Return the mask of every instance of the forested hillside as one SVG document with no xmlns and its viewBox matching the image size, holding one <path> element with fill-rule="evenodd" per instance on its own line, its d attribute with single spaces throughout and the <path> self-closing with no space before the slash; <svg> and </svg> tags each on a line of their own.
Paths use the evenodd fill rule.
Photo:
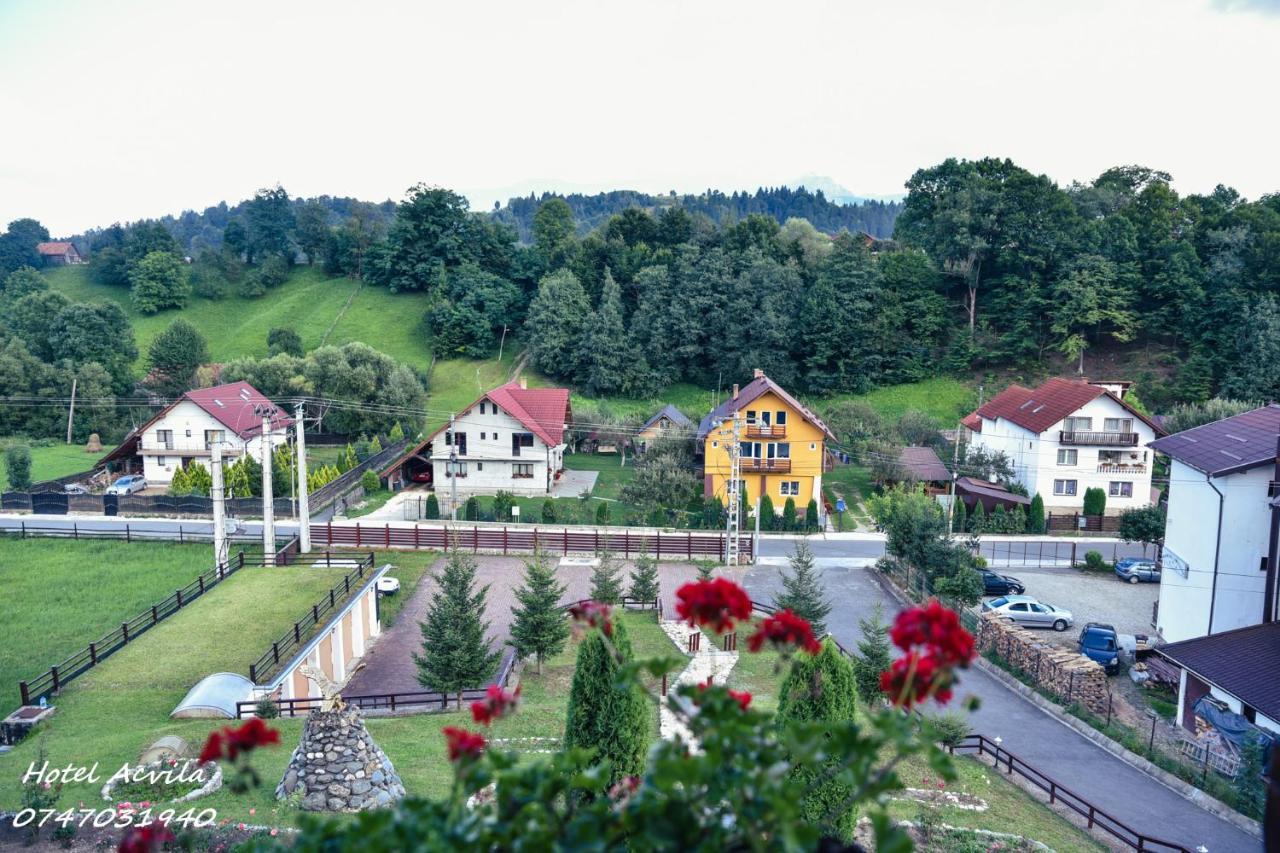
<svg viewBox="0 0 1280 853">
<path fill-rule="evenodd" d="M 58 274 L 77 286 L 49 289 L 33 247 L 48 231 L 32 220 L 12 222 L 0 241 L 0 395 L 60 395 L 77 375 L 82 386 L 125 397 L 144 376 L 153 388 L 176 380 L 158 370 L 150 348 L 175 319 L 189 318 L 214 337 L 205 361 L 244 356 L 261 362 L 264 333 L 283 329 L 276 358 L 301 359 L 320 343 L 365 342 L 423 373 L 427 360 L 488 358 L 503 344 L 524 348 L 533 369 L 595 397 L 654 398 L 671 386 L 724 389 L 762 368 L 783 384 L 816 398 L 945 375 L 970 379 L 1079 370 L 1090 374 L 1097 352 L 1158 353 L 1159 368 L 1124 371 L 1155 409 L 1221 394 L 1252 402 L 1280 398 L 1280 195 L 1249 202 L 1220 186 L 1213 194 L 1178 196 L 1165 173 L 1134 166 L 1110 169 L 1092 182 L 1060 187 L 1005 160 L 951 161 L 915 173 L 895 229 L 895 241 L 871 241 L 854 232 L 833 236 L 801 218 L 729 217 L 721 225 L 679 204 L 625 209 L 584 234 L 569 200 L 547 198 L 530 215 L 528 245 L 500 218 L 470 212 L 463 197 L 442 188 L 415 186 L 388 216 L 386 209 L 352 205 L 344 219 L 319 202 L 291 199 L 283 188 L 264 189 L 229 216 L 216 245 L 181 263 L 184 247 L 164 222 L 143 222 L 98 233 L 84 269 Z M 237 364 L 240 375 L 307 383 L 305 362 Z M 22 423 L 4 423 L 4 432 L 22 431 Z"/>
</svg>

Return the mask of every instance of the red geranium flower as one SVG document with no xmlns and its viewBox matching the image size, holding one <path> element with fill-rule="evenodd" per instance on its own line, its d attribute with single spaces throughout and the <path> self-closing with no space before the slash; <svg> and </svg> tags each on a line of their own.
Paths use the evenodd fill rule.
<svg viewBox="0 0 1280 853">
<path fill-rule="evenodd" d="M 612 606 L 592 600 L 580 603 L 571 607 L 569 612 L 575 622 L 594 628 L 599 628 L 606 637 L 612 637 Z"/>
<path fill-rule="evenodd" d="M 930 655 L 917 652 L 912 652 L 894 661 L 890 669 L 881 674 L 880 688 L 895 706 L 909 709 L 931 697 L 941 704 L 947 703 L 952 697 L 952 677 L 950 669 L 939 664 L 938 660 Z"/>
<path fill-rule="evenodd" d="M 747 711 L 752 700 L 752 694 L 747 691 L 742 691 L 728 690 L 729 696 L 737 701 L 743 711 Z"/>
<path fill-rule="evenodd" d="M 751 652 L 759 652 L 766 643 L 779 650 L 787 650 L 791 647 L 799 648 L 816 655 L 821 649 L 821 645 L 814 636 L 811 626 L 807 621 L 790 610 L 782 610 L 763 621 L 755 632 L 748 639 L 748 647 Z"/>
<path fill-rule="evenodd" d="M 122 837 L 118 847 L 119 853 L 151 853 L 162 850 L 165 844 L 176 840 L 175 835 L 169 830 L 164 822 L 159 821 L 143 825 L 133 826 Z"/>
<path fill-rule="evenodd" d="M 488 687 L 485 698 L 471 704 L 471 710 L 475 722 L 486 726 L 491 724 L 493 720 L 498 719 L 513 712 L 517 705 L 520 690 L 519 686 L 514 692 L 505 689 L 499 685 L 493 684 Z"/>
<path fill-rule="evenodd" d="M 281 741 L 279 732 L 267 726 L 263 720 L 255 717 L 250 719 L 238 728 L 226 727 L 218 731 L 211 732 L 200 754 L 200 763 L 222 759 L 234 761 L 238 755 L 250 752 L 258 747 L 277 744 Z"/>
<path fill-rule="evenodd" d="M 455 727 L 444 727 L 442 731 L 446 739 L 447 754 L 449 761 L 456 762 L 462 759 L 474 759 L 479 757 L 486 745 L 486 740 L 482 734 Z"/>
<path fill-rule="evenodd" d="M 717 633 L 722 633 L 732 630 L 736 620 L 749 620 L 752 612 L 752 603 L 746 591 L 739 585 L 725 578 L 686 583 L 677 590 L 677 614 L 690 625 L 706 627 Z"/>
<path fill-rule="evenodd" d="M 974 640 L 971 634 L 963 628 L 955 611 L 944 606 L 935 599 L 926 606 L 912 608 L 899 614 L 890 632 L 890 636 L 894 644 L 904 651 L 921 650 L 932 656 L 943 666 L 967 666 L 974 656 Z"/>
</svg>

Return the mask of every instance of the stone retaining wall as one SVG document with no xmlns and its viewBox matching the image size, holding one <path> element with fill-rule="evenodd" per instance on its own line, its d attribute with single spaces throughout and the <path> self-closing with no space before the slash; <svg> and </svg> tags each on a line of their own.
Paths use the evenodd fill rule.
<svg viewBox="0 0 1280 853">
<path fill-rule="evenodd" d="M 1009 619 L 991 612 L 981 614 L 976 637 L 979 653 L 993 652 L 1010 665 L 1030 675 L 1038 686 L 1061 698 L 1066 704 L 1077 703 L 1095 714 L 1106 715 L 1110 704 L 1110 688 L 1104 668 L 1087 657 L 1043 641 L 1033 632 L 1017 625 Z"/>
</svg>

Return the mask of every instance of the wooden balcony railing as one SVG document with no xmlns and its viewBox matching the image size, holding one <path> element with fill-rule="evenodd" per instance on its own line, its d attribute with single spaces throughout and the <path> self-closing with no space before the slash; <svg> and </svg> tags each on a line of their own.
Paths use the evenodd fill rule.
<svg viewBox="0 0 1280 853">
<path fill-rule="evenodd" d="M 1139 434 L 1135 432 L 1104 432 L 1082 431 L 1060 431 L 1059 443 L 1069 445 L 1078 445 L 1124 447 L 1136 447 L 1139 442 Z"/>
<path fill-rule="evenodd" d="M 746 437 L 749 439 L 782 439 L 786 437 L 786 425 L 748 424 L 746 428 Z"/>
<path fill-rule="evenodd" d="M 745 472 L 769 472 L 788 473 L 791 469 L 791 462 L 790 458 L 774 459 L 755 458 L 745 457 L 741 460 L 741 469 Z"/>
</svg>

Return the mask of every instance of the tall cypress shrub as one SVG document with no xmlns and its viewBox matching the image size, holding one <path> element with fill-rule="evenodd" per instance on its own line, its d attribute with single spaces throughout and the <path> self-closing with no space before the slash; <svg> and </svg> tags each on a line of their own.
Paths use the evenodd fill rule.
<svg viewBox="0 0 1280 853">
<path fill-rule="evenodd" d="M 1026 529 L 1028 533 L 1035 534 L 1045 533 L 1046 523 L 1045 508 L 1043 499 L 1038 492 L 1033 498 L 1028 513 Z"/>
<path fill-rule="evenodd" d="M 780 729 L 793 722 L 853 722 L 856 706 L 856 682 L 853 667 L 839 652 L 829 637 L 823 643 L 819 655 L 795 655 L 791 669 L 782 686 L 776 719 Z M 802 816 L 812 823 L 826 823 L 832 814 L 852 793 L 850 786 L 834 778 L 834 771 L 842 761 L 838 755 L 819 766 L 797 765 L 790 771 L 809 789 L 801 805 Z M 842 840 L 851 840 L 857 815 L 846 808 L 836 819 L 833 829 Z"/>
<path fill-rule="evenodd" d="M 594 749 L 596 763 L 608 763 L 610 784 L 628 776 L 643 774 L 645 756 L 652 732 L 647 700 L 638 684 L 619 685 L 617 676 L 622 665 L 632 659 L 632 651 L 623 620 L 616 619 L 608 642 L 598 630 L 592 630 L 579 646 L 568 706 L 563 746 L 567 749 L 577 747 Z"/>
</svg>

